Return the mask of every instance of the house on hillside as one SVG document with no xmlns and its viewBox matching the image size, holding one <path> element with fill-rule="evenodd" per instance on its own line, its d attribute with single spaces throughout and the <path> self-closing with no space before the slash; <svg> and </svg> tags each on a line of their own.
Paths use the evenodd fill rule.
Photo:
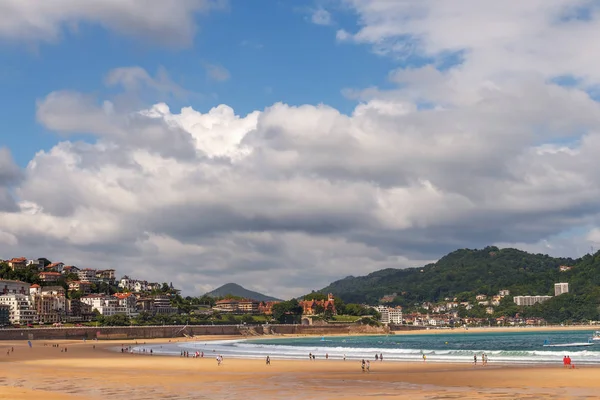
<svg viewBox="0 0 600 400">
<path fill-rule="evenodd" d="M 14 271 L 24 270 L 27 266 L 27 259 L 24 257 L 20 257 L 18 258 L 13 258 L 7 262 L 8 266 Z"/>
</svg>

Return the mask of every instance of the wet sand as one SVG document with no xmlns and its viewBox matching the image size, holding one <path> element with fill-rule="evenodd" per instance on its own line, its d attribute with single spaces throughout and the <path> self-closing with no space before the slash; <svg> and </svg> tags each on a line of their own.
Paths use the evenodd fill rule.
<svg viewBox="0 0 600 400">
<path fill-rule="evenodd" d="M 220 367 L 213 357 L 192 358 L 123 354 L 108 349 L 136 343 L 134 341 L 88 342 L 76 341 L 34 341 L 31 349 L 25 341 L 0 342 L 0 399 L 22 400 L 37 399 L 109 399 L 113 400 L 168 399 L 359 399 L 370 397 L 381 399 L 595 399 L 600 391 L 600 367 L 587 367 L 565 370 L 561 366 L 525 367 L 490 364 L 486 367 L 461 364 L 380 362 L 371 361 L 371 373 L 362 373 L 359 362 L 335 360 L 291 361 L 274 358 L 268 367 L 263 360 L 225 359 Z M 197 337 L 196 340 L 219 340 L 227 337 Z M 145 343 L 166 343 L 168 339 L 157 339 Z M 13 346 L 15 351 L 6 354 Z M 60 352 L 66 346 L 68 352 Z"/>
</svg>

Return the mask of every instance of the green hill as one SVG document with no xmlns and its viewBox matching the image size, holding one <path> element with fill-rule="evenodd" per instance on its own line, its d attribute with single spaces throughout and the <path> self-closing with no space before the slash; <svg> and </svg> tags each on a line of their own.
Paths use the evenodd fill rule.
<svg viewBox="0 0 600 400">
<path fill-rule="evenodd" d="M 520 250 L 508 248 L 501 250 L 495 247 L 487 247 L 481 250 L 461 249 L 448 254 L 435 263 L 416 268 L 400 269 L 385 269 L 360 277 L 348 277 L 335 282 L 319 291 L 325 293 L 330 292 L 348 302 L 356 302 L 377 303 L 382 296 L 397 292 L 398 296 L 410 301 L 438 301 L 448 297 L 453 297 L 463 292 L 473 292 L 490 295 L 496 294 L 500 289 L 509 289 L 513 295 L 543 294 L 553 294 L 554 283 L 567 276 L 559 271 L 559 265 L 573 266 L 577 261 L 569 258 L 554 258 L 547 255 L 528 253 Z"/>
<path fill-rule="evenodd" d="M 445 298 L 456 298 L 460 301 L 470 301 L 475 304 L 476 294 L 495 295 L 502 289 L 510 290 L 510 295 L 495 309 L 494 316 L 503 316 L 541 317 L 550 322 L 600 320 L 600 252 L 577 259 L 556 258 L 541 254 L 533 254 L 510 248 L 487 247 L 480 250 L 465 249 L 457 250 L 441 258 L 438 262 L 417 268 L 401 269 L 385 269 L 360 277 L 350 276 L 332 283 L 318 292 L 331 293 L 348 303 L 378 304 L 384 295 L 390 296 L 387 300 L 393 305 L 400 305 L 408 309 L 417 309 L 422 302 L 443 302 Z M 516 307 L 511 298 L 517 295 L 554 295 L 554 283 L 569 282 L 569 293 L 555 297 L 543 303 L 530 307 Z M 485 308 L 479 307 L 471 315 L 485 316 Z M 573 267 L 567 271 L 559 271 L 562 265 Z"/>
<path fill-rule="evenodd" d="M 233 283 L 228 283 L 210 292 L 206 293 L 207 296 L 214 297 L 221 297 L 232 296 L 255 300 L 258 301 L 278 301 L 279 299 L 256 292 L 248 290 L 237 284 Z"/>
</svg>

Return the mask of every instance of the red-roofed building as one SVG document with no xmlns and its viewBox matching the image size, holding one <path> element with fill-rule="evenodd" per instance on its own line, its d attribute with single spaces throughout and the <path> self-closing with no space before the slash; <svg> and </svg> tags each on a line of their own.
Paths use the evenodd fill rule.
<svg viewBox="0 0 600 400">
<path fill-rule="evenodd" d="M 47 266 L 45 270 L 49 272 L 61 272 L 65 265 L 61 262 L 54 262 L 56 263 L 51 263 L 51 264 Z"/>
<path fill-rule="evenodd" d="M 328 310 L 332 312 L 333 315 L 337 314 L 333 294 L 329 293 L 327 300 L 305 300 L 298 302 L 303 308 L 303 315 L 312 315 L 316 314 L 318 310 L 321 306 L 324 311 Z"/>
<path fill-rule="evenodd" d="M 21 270 L 25 269 L 27 265 L 27 259 L 24 257 L 21 257 L 17 258 L 13 258 L 10 260 L 8 260 L 8 264 L 10 268 L 14 271 Z"/>
<path fill-rule="evenodd" d="M 39 275 L 41 281 L 44 282 L 55 282 L 59 280 L 61 276 L 60 272 L 55 272 L 52 271 L 48 272 L 40 272 Z"/>
</svg>

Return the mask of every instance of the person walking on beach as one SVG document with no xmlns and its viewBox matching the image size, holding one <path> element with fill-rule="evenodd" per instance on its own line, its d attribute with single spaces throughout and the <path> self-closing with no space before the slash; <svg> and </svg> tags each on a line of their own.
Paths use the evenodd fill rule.
<svg viewBox="0 0 600 400">
<path fill-rule="evenodd" d="M 270 358 L 268 355 L 266 358 L 266 365 L 270 365 Z"/>
<path fill-rule="evenodd" d="M 311 360 L 312 362 L 313 357 L 312 353 L 309 353 L 309 360 Z"/>
<path fill-rule="evenodd" d="M 377 361 L 379 358 L 378 354 L 375 355 L 375 360 Z"/>
<path fill-rule="evenodd" d="M 369 372 L 370 372 L 370 362 L 368 359 L 366 362 L 366 371 Z"/>
<path fill-rule="evenodd" d="M 365 372 L 366 364 L 365 360 L 363 359 L 362 358 L 361 367 L 363 373 Z"/>
<path fill-rule="evenodd" d="M 426 355 L 424 354 L 422 355 L 423 361 L 424 362 L 426 362 Z"/>
<path fill-rule="evenodd" d="M 474 357 L 474 366 L 478 365 L 477 364 L 477 356 L 475 353 L 473 357 Z"/>
<path fill-rule="evenodd" d="M 380 362 L 384 361 L 383 360 L 383 355 L 381 352 L 379 356 Z"/>
</svg>

